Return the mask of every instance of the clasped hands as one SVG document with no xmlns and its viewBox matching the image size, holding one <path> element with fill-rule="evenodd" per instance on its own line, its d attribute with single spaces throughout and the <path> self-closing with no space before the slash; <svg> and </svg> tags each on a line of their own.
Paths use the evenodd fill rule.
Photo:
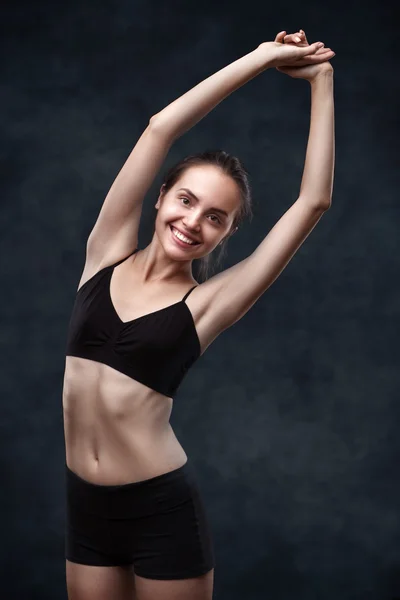
<svg viewBox="0 0 400 600">
<path fill-rule="evenodd" d="M 284 31 L 279 32 L 274 41 L 261 43 L 258 48 L 264 51 L 268 67 L 274 67 L 279 71 L 287 74 L 292 77 L 305 79 L 311 82 L 316 77 L 322 73 L 333 72 L 333 68 L 329 62 L 335 55 L 334 51 L 327 47 L 321 42 L 315 42 L 310 45 L 303 30 L 289 35 Z"/>
</svg>

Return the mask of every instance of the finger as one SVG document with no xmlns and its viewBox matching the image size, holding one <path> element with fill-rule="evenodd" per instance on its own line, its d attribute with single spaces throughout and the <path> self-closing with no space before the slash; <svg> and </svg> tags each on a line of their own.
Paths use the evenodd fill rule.
<svg viewBox="0 0 400 600">
<path fill-rule="evenodd" d="M 292 43 L 300 43 L 302 40 L 301 36 L 297 33 L 293 33 L 295 34 L 289 34 L 284 37 L 284 42 L 285 44 Z"/>
<path fill-rule="evenodd" d="M 318 50 L 324 47 L 324 43 L 322 42 L 314 42 L 314 43 L 308 46 L 302 48 L 298 48 L 303 52 L 303 55 L 315 54 Z"/>
<path fill-rule="evenodd" d="M 319 51 L 314 54 L 309 58 L 313 58 L 317 59 L 322 58 L 326 58 L 326 56 L 330 56 L 332 53 L 335 54 L 333 50 L 330 48 L 322 48 L 321 51 Z"/>
<path fill-rule="evenodd" d="M 306 41 L 306 37 L 304 31 L 302 30 L 300 30 L 295 34 L 301 38 L 301 41 Z"/>
<path fill-rule="evenodd" d="M 334 51 L 330 51 L 330 52 L 325 54 L 318 57 L 315 57 L 315 61 L 320 63 L 325 62 L 330 60 L 336 55 Z"/>
<path fill-rule="evenodd" d="M 330 48 L 323 47 L 319 49 L 316 52 L 312 53 L 310 57 L 312 56 L 316 57 L 320 57 L 320 56 L 328 53 L 332 51 L 332 49 Z M 304 57 L 307 58 L 307 57 L 308 56 Z"/>
<path fill-rule="evenodd" d="M 316 55 L 316 54 L 303 57 L 301 61 L 299 61 L 298 66 L 304 66 L 312 64 L 318 64 L 330 60 L 335 56 L 335 52 L 331 50 L 330 51 L 320 55 Z"/>
<path fill-rule="evenodd" d="M 326 51 L 318 53 L 318 52 L 314 55 L 317 59 L 318 58 L 326 59 L 326 58 L 331 56 L 332 54 L 335 55 L 335 53 L 332 49 L 328 48 L 330 49 L 326 49 Z M 323 50 L 325 50 L 324 48 Z"/>
<path fill-rule="evenodd" d="M 294 36 L 294 34 L 287 34 L 284 39 L 284 43 L 286 44 L 291 43 L 295 43 Z"/>
<path fill-rule="evenodd" d="M 306 55 L 301 58 L 301 62 L 305 64 L 309 61 L 310 62 L 316 60 L 320 60 L 321 58 L 325 58 L 329 56 L 336 53 L 331 49 L 327 49 L 323 48 L 322 52 L 314 53 L 310 55 Z"/>
<path fill-rule="evenodd" d="M 286 34 L 286 31 L 280 31 L 282 32 L 278 33 L 274 41 L 279 43 L 283 43 L 284 38 Z"/>
<path fill-rule="evenodd" d="M 304 31 L 305 30 L 300 29 L 300 33 L 304 34 L 303 35 L 304 40 L 307 44 L 309 43 L 307 39 L 306 34 Z"/>
</svg>

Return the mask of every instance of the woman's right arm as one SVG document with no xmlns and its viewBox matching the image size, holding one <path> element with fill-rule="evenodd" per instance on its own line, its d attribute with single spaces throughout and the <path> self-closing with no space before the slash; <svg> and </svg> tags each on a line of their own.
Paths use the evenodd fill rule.
<svg viewBox="0 0 400 600">
<path fill-rule="evenodd" d="M 269 68 L 284 65 L 303 66 L 307 64 L 316 64 L 327 60 L 327 54 L 325 50 L 319 47 L 322 43 L 316 42 L 306 47 L 297 47 L 276 42 L 263 42 L 254 50 L 221 69 L 204 80 L 167 106 L 152 118 L 155 127 L 163 136 L 174 140 L 190 129 L 231 93 Z M 289 39 L 293 36 L 285 36 Z"/>
<path fill-rule="evenodd" d="M 92 274 L 102 267 L 117 261 L 131 253 L 137 246 L 139 225 L 144 197 L 156 176 L 174 141 L 209 112 L 228 95 L 268 67 L 268 54 L 259 47 L 206 79 L 180 97 L 150 119 L 149 123 L 112 185 L 105 199 L 97 220 L 88 238 L 86 252 L 85 276 Z"/>
<path fill-rule="evenodd" d="M 273 49 L 266 51 L 261 46 L 223 68 L 202 81 L 151 118 L 155 128 L 166 137 L 176 139 L 190 129 L 223 100 L 236 90 L 268 68 L 273 56 Z"/>
<path fill-rule="evenodd" d="M 96 272 L 99 268 L 115 262 L 129 255 L 138 246 L 138 233 L 142 208 L 143 200 L 165 159 L 172 144 L 171 140 L 160 134 L 154 129 L 151 118 L 149 124 L 140 137 L 114 181 L 105 199 L 95 224 L 87 240 L 85 272 L 89 274 Z"/>
</svg>

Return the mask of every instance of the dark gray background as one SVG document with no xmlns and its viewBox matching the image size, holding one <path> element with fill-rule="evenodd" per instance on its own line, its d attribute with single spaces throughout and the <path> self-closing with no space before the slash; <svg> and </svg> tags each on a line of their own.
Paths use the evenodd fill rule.
<svg viewBox="0 0 400 600">
<path fill-rule="evenodd" d="M 84 260 L 85 243 L 110 186 L 151 116 L 191 87 L 285 29 L 290 32 L 303 28 L 311 41 L 321 40 L 335 50 L 336 166 L 332 206 L 276 282 L 242 320 L 218 338 L 190 371 L 175 399 L 171 425 L 195 466 L 213 529 L 217 558 L 214 597 L 218 600 L 390 600 L 400 597 L 399 442 L 399 172 L 395 163 L 399 132 L 398 24 L 395 19 L 395 2 L 338 2 L 138 1 L 118 0 L 9 3 L 2 12 L 3 70 L 0 78 L 2 135 L 1 268 L 1 333 L 0 532 L 1 599 L 66 600 L 63 549 L 64 501 L 64 446 L 61 403 L 66 330 Z M 187 154 L 211 148 L 222 148 L 240 157 L 252 176 L 255 217 L 231 239 L 224 269 L 248 256 L 297 197 L 300 185 L 309 126 L 310 97 L 309 84 L 270 69 L 230 96 L 174 145 L 145 201 L 139 243 L 142 248 L 152 239 L 157 194 L 164 170 Z"/>
</svg>

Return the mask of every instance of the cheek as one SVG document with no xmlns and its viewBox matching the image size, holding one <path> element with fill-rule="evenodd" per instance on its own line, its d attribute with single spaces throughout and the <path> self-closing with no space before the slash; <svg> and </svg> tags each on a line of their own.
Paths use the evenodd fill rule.
<svg viewBox="0 0 400 600">
<path fill-rule="evenodd" d="M 179 206 L 180 205 L 173 204 L 173 203 L 163 207 L 160 214 L 160 217 L 165 221 L 175 218 L 180 215 L 181 215 L 182 211 L 180 211 Z"/>
<path fill-rule="evenodd" d="M 163 225 L 168 222 L 172 220 L 176 216 L 176 212 L 173 208 L 164 206 L 160 208 L 157 212 L 157 216 L 156 221 L 158 221 L 158 224 Z"/>
</svg>

